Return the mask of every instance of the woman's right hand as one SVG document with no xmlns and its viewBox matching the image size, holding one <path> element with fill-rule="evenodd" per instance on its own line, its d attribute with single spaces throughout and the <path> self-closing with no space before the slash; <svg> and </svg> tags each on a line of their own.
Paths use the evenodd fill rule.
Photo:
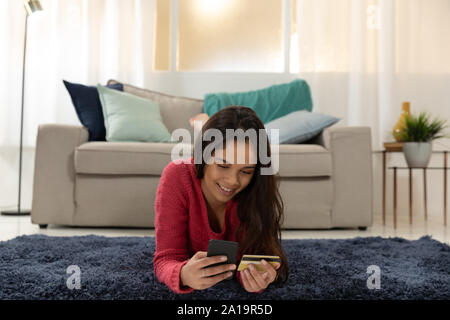
<svg viewBox="0 0 450 320">
<path fill-rule="evenodd" d="M 207 252 L 202 251 L 198 251 L 181 269 L 180 275 L 181 285 L 190 287 L 197 290 L 202 290 L 211 287 L 219 282 L 232 276 L 232 272 L 231 271 L 236 269 L 236 264 L 226 264 L 208 268 L 208 266 L 228 260 L 226 256 L 219 256 L 207 257 Z"/>
</svg>

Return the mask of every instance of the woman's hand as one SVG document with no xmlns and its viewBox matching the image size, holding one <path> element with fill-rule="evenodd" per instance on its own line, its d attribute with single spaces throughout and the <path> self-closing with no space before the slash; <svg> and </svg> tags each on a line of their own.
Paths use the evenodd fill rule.
<svg viewBox="0 0 450 320">
<path fill-rule="evenodd" d="M 207 252 L 199 251 L 181 268 L 180 277 L 181 285 L 188 286 L 194 289 L 201 290 L 211 287 L 219 282 L 232 276 L 232 270 L 236 269 L 236 264 L 226 264 L 208 268 L 210 265 L 226 261 L 228 257 L 222 256 L 207 257 Z"/>
<path fill-rule="evenodd" d="M 243 285 L 246 291 L 251 292 L 257 292 L 267 288 L 267 286 L 275 280 L 277 275 L 277 270 L 280 265 L 278 262 L 275 268 L 270 264 L 263 259 L 261 262 L 262 265 L 265 269 L 265 271 L 258 271 L 251 263 L 245 270 L 241 271 L 241 277 Z"/>
</svg>

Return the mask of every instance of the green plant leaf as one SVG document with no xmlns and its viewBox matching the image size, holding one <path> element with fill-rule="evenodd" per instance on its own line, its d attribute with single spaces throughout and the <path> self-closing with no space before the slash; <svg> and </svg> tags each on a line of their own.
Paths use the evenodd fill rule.
<svg viewBox="0 0 450 320">
<path fill-rule="evenodd" d="M 422 112 L 418 115 L 405 115 L 405 125 L 400 134 L 401 140 L 407 142 L 426 142 L 440 138 L 446 136 L 441 133 L 447 128 L 446 120 L 436 118 L 432 120 L 430 118 L 431 116 L 426 112 Z"/>
</svg>

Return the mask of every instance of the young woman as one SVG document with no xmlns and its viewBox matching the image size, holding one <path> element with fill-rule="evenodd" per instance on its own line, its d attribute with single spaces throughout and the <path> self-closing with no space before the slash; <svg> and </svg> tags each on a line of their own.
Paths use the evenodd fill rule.
<svg viewBox="0 0 450 320">
<path fill-rule="evenodd" d="M 263 124 L 252 109 L 240 106 L 229 106 L 216 113 L 203 125 L 201 134 L 194 147 L 194 154 L 200 150 L 202 156 L 206 148 L 213 149 L 211 160 L 201 157 L 201 163 L 195 165 L 193 156 L 189 161 L 174 160 L 163 171 L 157 191 L 155 205 L 155 218 L 156 250 L 154 256 L 154 271 L 159 281 L 165 283 L 174 293 L 187 293 L 208 288 L 231 276 L 237 265 L 231 264 L 208 267 L 222 261 L 220 256 L 206 257 L 209 239 L 218 239 L 239 242 L 238 262 L 244 254 L 279 255 L 282 262 L 275 267 L 262 260 L 265 272 L 258 271 L 252 265 L 243 272 L 236 272 L 236 277 L 246 291 L 260 293 L 273 281 L 286 281 L 288 274 L 288 263 L 281 245 L 281 225 L 283 217 L 283 205 L 275 175 L 261 175 L 261 168 L 270 167 L 270 163 L 265 165 L 260 162 L 259 141 L 259 129 L 265 129 Z M 226 129 L 241 129 L 245 132 L 250 129 L 256 130 L 257 143 L 252 143 L 251 139 L 240 140 L 235 138 L 227 139 Z M 201 138 L 209 129 L 217 129 L 223 134 L 222 148 L 210 148 L 218 141 Z M 270 145 L 266 135 L 262 135 L 268 151 L 266 156 L 270 156 Z M 234 159 L 227 157 L 227 148 L 234 148 Z M 236 161 L 239 154 L 245 154 L 245 162 Z"/>
</svg>

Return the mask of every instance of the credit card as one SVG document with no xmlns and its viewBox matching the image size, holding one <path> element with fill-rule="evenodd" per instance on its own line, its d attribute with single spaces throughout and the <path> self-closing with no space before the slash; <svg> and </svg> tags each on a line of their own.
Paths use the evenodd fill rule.
<svg viewBox="0 0 450 320">
<path fill-rule="evenodd" d="M 261 259 L 265 260 L 274 267 L 275 267 L 277 263 L 281 265 L 281 260 L 279 256 L 259 255 L 243 255 L 237 270 L 242 271 L 246 269 L 250 264 L 254 265 L 258 271 L 265 271 L 264 267 L 261 263 Z"/>
</svg>

